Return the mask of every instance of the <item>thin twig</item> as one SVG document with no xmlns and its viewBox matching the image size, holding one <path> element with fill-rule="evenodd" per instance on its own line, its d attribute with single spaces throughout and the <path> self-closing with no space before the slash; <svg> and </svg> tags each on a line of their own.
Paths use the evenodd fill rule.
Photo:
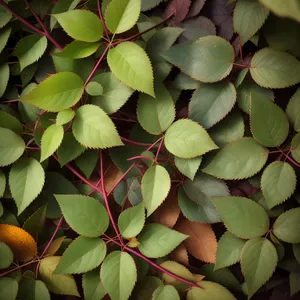
<svg viewBox="0 0 300 300">
<path fill-rule="evenodd" d="M 105 35 L 107 40 L 109 41 L 109 35 L 107 27 L 103 17 L 100 1 L 101 0 L 97 0 L 98 12 L 100 18 L 104 31 Z"/>
<path fill-rule="evenodd" d="M 24 267 L 33 263 L 41 261 L 39 260 L 34 260 L 32 261 L 31 261 L 22 265 L 16 267 L 5 272 L 1 274 L 0 273 L 0 277 L 2 277 L 11 273 Z"/>
</svg>

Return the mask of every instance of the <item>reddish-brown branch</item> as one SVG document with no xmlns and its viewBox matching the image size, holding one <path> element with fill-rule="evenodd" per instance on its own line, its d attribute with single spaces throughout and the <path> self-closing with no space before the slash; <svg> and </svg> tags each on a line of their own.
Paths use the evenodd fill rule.
<svg viewBox="0 0 300 300">
<path fill-rule="evenodd" d="M 5 272 L 1 274 L 0 273 L 0 278 L 9 274 L 22 268 L 33 263 L 38 262 L 41 260 L 33 260 L 29 262 L 22 265 L 16 267 Z"/>
<path fill-rule="evenodd" d="M 100 1 L 101 0 L 97 0 L 98 12 L 103 28 L 105 35 L 107 39 L 108 41 L 109 39 L 109 33 L 105 22 L 103 17 Z"/>
<path fill-rule="evenodd" d="M 145 143 L 133 141 L 129 139 L 122 137 L 121 136 L 121 140 L 132 144 L 134 145 L 146 147 L 148 146 L 152 146 L 152 144 Z"/>
</svg>

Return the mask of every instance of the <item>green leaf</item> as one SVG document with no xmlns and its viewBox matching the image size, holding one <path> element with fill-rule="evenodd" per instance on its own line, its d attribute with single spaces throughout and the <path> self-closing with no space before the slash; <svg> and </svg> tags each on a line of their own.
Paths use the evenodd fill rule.
<svg viewBox="0 0 300 300">
<path fill-rule="evenodd" d="M 291 145 L 291 152 L 293 157 L 296 161 L 300 163 L 300 133 L 297 133 L 293 138 Z"/>
<path fill-rule="evenodd" d="M 150 258 L 155 258 L 162 257 L 168 254 L 184 241 L 188 236 L 186 235 L 159 224 L 147 224 L 139 236 L 138 241 L 141 243 L 138 247 L 141 253 Z"/>
<path fill-rule="evenodd" d="M 268 165 L 262 175 L 261 180 L 261 186 L 263 194 L 265 198 L 268 209 L 272 209 L 275 206 L 285 201 L 293 194 L 296 187 L 296 175 L 294 170 L 288 163 L 279 161 L 275 161 Z"/>
<path fill-rule="evenodd" d="M 132 238 L 136 236 L 140 233 L 144 226 L 145 222 L 145 217 L 144 204 L 142 203 L 138 205 L 127 209 L 122 212 L 119 216 L 118 221 L 118 226 L 122 236 L 128 239 Z"/>
<path fill-rule="evenodd" d="M 282 17 L 288 17 L 294 19 L 299 22 L 300 22 L 300 6 L 298 1 L 296 0 L 290 0 L 289 2 L 285 3 L 284 3 L 280 0 L 260 0 L 260 2 L 268 8 L 275 14 Z"/>
<path fill-rule="evenodd" d="M 6 177 L 2 170 L 0 170 L 0 198 L 2 198 L 5 192 L 6 186 Z"/>
<path fill-rule="evenodd" d="M 143 198 L 144 203 L 147 210 L 147 217 L 151 215 L 163 202 L 167 196 L 170 190 L 171 186 L 171 180 L 169 175 L 166 169 L 160 165 L 156 165 L 149 168 L 144 174 L 142 180 L 141 186 Z"/>
<path fill-rule="evenodd" d="M 234 16 L 233 20 L 234 26 L 235 31 L 239 34 L 241 44 L 245 44 L 262 26 L 267 18 L 269 14 L 269 10 L 267 9 L 258 2 L 250 0 L 239 0 L 236 5 L 234 11 Z"/>
<path fill-rule="evenodd" d="M 23 127 L 20 121 L 10 114 L 4 111 L 0 110 L 0 127 L 9 129 L 13 131 L 18 134 L 22 134 L 23 130 Z"/>
<path fill-rule="evenodd" d="M 293 126 L 295 131 L 299 132 L 300 130 L 300 89 L 298 88 L 296 92 L 292 97 L 289 102 L 286 109 L 286 113 L 289 119 Z"/>
<path fill-rule="evenodd" d="M 181 173 L 189 178 L 189 179 L 194 180 L 195 175 L 202 161 L 202 157 L 197 157 L 189 159 L 185 159 L 177 157 L 175 157 L 175 164 L 178 169 Z"/>
<path fill-rule="evenodd" d="M 119 110 L 127 101 L 134 91 L 120 81 L 110 72 L 106 72 L 93 77 L 93 81 L 99 83 L 104 88 L 101 96 L 92 97 L 92 103 L 99 106 L 101 108 L 109 115 Z"/>
<path fill-rule="evenodd" d="M 107 57 L 108 64 L 111 70 L 117 78 L 128 86 L 134 89 L 148 94 L 154 98 L 153 73 L 151 63 L 145 51 L 141 47 L 136 44 L 132 42 L 124 42 L 109 50 Z"/>
<path fill-rule="evenodd" d="M 99 152 L 97 151 L 91 150 L 87 150 L 80 156 L 75 160 L 75 162 L 78 167 L 85 175 L 88 179 L 90 177 L 96 166 L 97 162 L 99 158 Z"/>
<path fill-rule="evenodd" d="M 194 79 L 183 73 L 179 73 L 178 75 L 172 83 L 171 87 L 175 89 L 182 90 L 194 90 L 199 88 L 200 84 L 200 82 Z"/>
<path fill-rule="evenodd" d="M 0 86 L 0 96 L 1 98 L 6 90 L 9 79 L 10 73 L 10 69 L 8 65 L 9 64 L 2 64 L 4 65 L 0 65 L 0 79 L 1 77 Z"/>
<path fill-rule="evenodd" d="M 10 20 L 12 16 L 12 14 L 2 6 L 0 6 L 0 28 L 4 27 Z"/>
<path fill-rule="evenodd" d="M 95 53 L 98 49 L 100 45 L 99 43 L 92 43 L 88 42 L 78 41 L 75 40 L 64 48 L 61 52 L 54 53 L 54 55 L 73 59 L 79 59 L 87 57 Z"/>
<path fill-rule="evenodd" d="M 241 256 L 241 266 L 243 274 L 244 274 L 249 298 L 265 283 L 267 282 L 275 270 L 277 265 L 278 260 L 277 253 L 276 249 L 270 241 L 265 238 L 257 237 L 246 242 L 243 248 Z"/>
<path fill-rule="evenodd" d="M 89 95 L 94 96 L 98 96 L 103 94 L 103 88 L 101 84 L 97 82 L 89 82 L 85 88 L 86 91 Z"/>
<path fill-rule="evenodd" d="M 141 9 L 142 11 L 146 11 L 151 9 L 158 5 L 163 1 L 161 0 L 142 0 L 142 5 Z"/>
<path fill-rule="evenodd" d="M 108 4 L 105 15 L 105 19 L 107 27 L 111 33 L 116 34 L 122 33 L 132 28 L 136 24 L 140 14 L 141 6 L 141 0 L 113 0 Z"/>
<path fill-rule="evenodd" d="M 236 300 L 236 298 L 224 287 L 216 283 L 208 281 L 201 281 L 198 285 L 202 288 L 193 287 L 188 291 L 186 300 L 200 300 L 198 299 L 205 300 L 219 299 L 226 300 Z"/>
<path fill-rule="evenodd" d="M 87 300 L 93 300 L 102 299 L 106 295 L 106 291 L 105 291 L 102 283 L 100 280 L 99 271 L 100 270 L 96 269 L 94 270 L 83 274 L 83 283 L 82 283 L 84 295 L 84 299 Z"/>
<path fill-rule="evenodd" d="M 291 272 L 289 276 L 290 292 L 291 296 L 292 296 L 300 291 L 299 283 L 300 279 L 300 275 L 299 273 L 295 273 Z"/>
<path fill-rule="evenodd" d="M 12 131 L 8 129 L 0 127 L 0 166 L 6 166 L 11 164 L 21 157 L 25 149 L 25 144 L 22 138 Z"/>
<path fill-rule="evenodd" d="M 93 198 L 87 196 L 79 195 L 55 195 L 55 197 L 58 202 L 66 221 L 72 229 L 76 231 L 79 234 L 88 237 L 97 237 L 104 233 L 108 227 L 109 223 L 109 218 L 106 210 L 102 204 L 97 200 Z"/>
<path fill-rule="evenodd" d="M 65 134 L 62 142 L 60 146 L 57 151 L 57 154 L 60 165 L 63 166 L 69 162 L 75 159 L 82 154 L 85 150 L 85 148 L 77 142 L 72 133 L 68 133 L 66 134 Z"/>
<path fill-rule="evenodd" d="M 243 116 L 239 110 L 234 110 L 223 120 L 222 120 L 209 131 L 209 133 L 214 142 L 220 147 L 237 140 L 242 138 L 244 135 L 245 130 L 245 126 Z"/>
<path fill-rule="evenodd" d="M 23 299 L 42 300 L 51 300 L 50 294 L 46 286 L 42 281 L 29 278 L 23 278 L 21 281 L 19 286 L 18 299 Z"/>
<path fill-rule="evenodd" d="M 222 269 L 222 268 L 230 266 L 240 261 L 240 257 L 241 251 L 245 243 L 245 241 L 235 236 L 228 231 L 227 230 L 223 236 L 222 236 L 218 242 L 218 246 L 217 250 L 215 267 L 214 270 Z"/>
<path fill-rule="evenodd" d="M 100 277 L 102 281 L 103 285 L 105 289 L 108 293 L 112 300 L 127 300 L 131 294 L 135 284 L 137 280 L 137 271 L 135 263 L 132 257 L 128 253 L 119 251 L 114 251 L 107 256 L 104 261 L 101 267 L 100 273 Z"/>
<path fill-rule="evenodd" d="M 273 226 L 273 232 L 276 236 L 276 237 L 285 242 L 290 243 L 300 243 L 300 231 L 298 230 L 297 229 L 299 225 L 300 212 L 300 208 L 294 208 L 296 209 L 291 209 L 280 215 L 276 220 Z"/>
<path fill-rule="evenodd" d="M 294 57 L 290 54 L 269 48 L 265 48 L 257 52 L 256 52 L 251 61 L 251 65 L 250 72 L 252 77 L 256 83 L 263 87 L 270 88 L 285 88 L 296 84 L 300 82 L 300 62 Z"/>
<path fill-rule="evenodd" d="M 74 240 L 66 250 L 60 260 L 56 268 L 54 273 L 57 274 L 61 273 L 61 274 L 84 273 L 93 269 L 99 266 L 105 257 L 107 251 L 105 242 L 99 238 L 89 238 L 80 236 Z"/>
<path fill-rule="evenodd" d="M 204 128 L 208 129 L 217 123 L 221 120 L 230 112 L 234 105 L 236 100 L 236 93 L 235 88 L 233 84 L 229 82 L 220 82 L 222 83 L 208 84 L 201 84 L 199 88 L 194 93 L 189 104 L 189 118 L 201 124 Z"/>
<path fill-rule="evenodd" d="M 64 295 L 68 295 L 79 296 L 77 288 L 76 283 L 72 275 L 62 274 L 53 274 L 61 258 L 62 257 L 56 256 L 51 256 L 42 259 L 39 266 L 39 273 L 43 282 L 45 283 L 47 287 L 52 293 Z"/>
<path fill-rule="evenodd" d="M 243 239 L 249 239 L 260 236 L 264 234 L 268 231 L 270 223 L 269 218 L 265 210 L 258 204 L 252 200 L 247 198 L 241 197 L 235 197 L 213 197 L 212 200 L 224 223 L 227 229 L 234 235 Z"/>
<path fill-rule="evenodd" d="M 75 121 L 72 128 L 74 136 L 78 142 L 86 147 L 91 148 L 107 148 L 124 145 L 123 144 L 113 122 L 106 114 L 102 109 L 97 106 L 93 105 L 82 105 L 76 112 Z"/>
<path fill-rule="evenodd" d="M 9 277 L 4 277 L 0 278 L 0 299 L 3 300 L 14 300 L 17 298 L 18 288 L 18 282 L 15 280 Z M 1 18 L 0 20 L 2 21 Z"/>
<path fill-rule="evenodd" d="M 53 15 L 67 34 L 74 39 L 79 41 L 90 42 L 96 42 L 100 40 L 103 35 L 103 29 L 102 24 L 100 20 L 97 15 L 91 12 L 86 10 L 75 9 L 66 12 Z"/>
<path fill-rule="evenodd" d="M 207 36 L 199 39 L 193 43 L 186 43 L 178 45 L 172 47 L 162 55 L 165 59 L 178 67 L 189 76 L 202 82 L 217 82 L 228 76 L 232 69 L 234 60 L 234 52 L 232 46 L 223 38 L 215 36 Z"/>
<path fill-rule="evenodd" d="M 68 123 L 74 118 L 75 114 L 76 113 L 72 110 L 70 109 L 66 109 L 61 111 L 57 114 L 56 123 L 58 125 L 64 125 Z"/>
<path fill-rule="evenodd" d="M 20 101 L 21 100 L 34 105 L 44 110 L 52 112 L 58 112 L 65 109 L 69 108 L 77 103 L 80 99 L 82 95 L 84 90 L 83 83 L 82 79 L 77 75 L 73 73 L 69 72 L 61 72 L 49 77 L 41 83 L 27 95 L 20 97 Z"/>
<path fill-rule="evenodd" d="M 47 204 L 45 204 L 38 209 L 25 221 L 23 225 L 23 229 L 29 233 L 34 237 L 37 239 L 39 233 L 41 233 L 44 227 L 45 222 L 46 218 Z"/>
<path fill-rule="evenodd" d="M 272 102 L 265 99 L 259 96 L 251 97 L 251 104 L 250 121 L 251 129 L 253 136 L 257 141 L 265 146 L 270 147 L 275 147 L 280 145 L 284 142 L 288 135 L 289 131 L 289 125 L 287 117 L 281 108 Z"/>
<path fill-rule="evenodd" d="M 170 94 L 163 84 L 155 84 L 155 92 L 156 98 L 154 99 L 150 96 L 145 94 L 141 94 L 138 101 L 137 113 L 137 117 L 139 122 L 144 129 L 148 132 L 154 135 L 159 135 L 163 133 L 173 122 L 175 118 L 175 109 L 173 100 Z"/>
<path fill-rule="evenodd" d="M 152 299 L 155 300 L 180 300 L 180 298 L 179 294 L 174 286 L 170 285 L 164 285 L 166 286 L 161 286 L 156 289 L 153 294 Z"/>
<path fill-rule="evenodd" d="M 22 71 L 26 66 L 30 65 L 35 62 L 38 61 L 45 52 L 47 47 L 47 38 L 38 34 L 34 34 L 27 36 L 19 41 L 16 46 L 14 51 L 14 55 L 18 57 L 20 64 L 20 71 Z"/>
<path fill-rule="evenodd" d="M 45 174 L 43 168 L 39 162 L 32 158 L 24 158 L 14 164 L 10 171 L 9 178 L 9 184 L 12 195 L 15 201 L 18 208 L 18 215 L 40 194 L 44 185 L 45 179 Z"/>
<path fill-rule="evenodd" d="M 264 147 L 259 144 L 252 138 L 243 138 L 236 141 L 226 145 L 224 148 L 222 148 L 212 160 L 208 166 L 203 169 L 203 172 L 219 178 L 230 180 L 241 179 L 251 177 L 257 173 L 262 169 L 266 162 L 268 157 L 268 151 Z"/>
<path fill-rule="evenodd" d="M 11 28 L 9 27 L 7 27 L 1 30 L 0 31 L 0 53 L 1 53 L 3 49 L 4 49 L 6 45 L 8 40 L 11 33 Z M 0 14 L 1 16 L 1 11 Z M 0 22 L 1 24 L 1 20 Z"/>
<path fill-rule="evenodd" d="M 42 136 L 41 143 L 41 157 L 40 162 L 41 162 L 50 157 L 58 148 L 62 142 L 64 134 L 64 130 L 62 125 L 53 124 L 46 129 Z"/>
<path fill-rule="evenodd" d="M 173 123 L 166 133 L 165 138 L 165 145 L 168 151 L 174 155 L 181 158 L 193 158 L 197 156 L 200 156 L 210 151 L 218 148 L 212 140 L 204 128 L 195 122 L 191 120 L 187 119 L 182 119 Z"/>
<path fill-rule="evenodd" d="M 1 256 L 0 265 L 0 269 L 5 269 L 9 267 L 12 264 L 13 260 L 13 253 L 9 247 L 4 242 L 0 242 L 0 258 Z"/>
</svg>

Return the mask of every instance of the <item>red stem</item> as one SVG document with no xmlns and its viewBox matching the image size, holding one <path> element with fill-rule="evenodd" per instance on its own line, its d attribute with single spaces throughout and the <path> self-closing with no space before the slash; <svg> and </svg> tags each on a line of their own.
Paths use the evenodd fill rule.
<svg viewBox="0 0 300 300">
<path fill-rule="evenodd" d="M 26 266 L 36 262 L 39 262 L 39 260 L 35 260 L 31 261 L 22 265 L 16 267 L 5 272 L 1 274 L 0 273 L 0 278 L 11 273 L 20 269 Z"/>
<path fill-rule="evenodd" d="M 164 139 L 162 139 L 160 143 L 156 154 L 155 161 L 159 160 L 158 159 L 158 157 L 162 147 Z"/>
<path fill-rule="evenodd" d="M 104 31 L 105 35 L 107 39 L 108 41 L 109 39 L 109 35 L 107 27 L 104 20 L 101 7 L 100 0 L 97 0 L 98 12 L 100 18 Z"/>
<path fill-rule="evenodd" d="M 121 140 L 132 144 L 145 147 L 150 146 L 154 145 L 152 144 L 143 143 L 139 142 L 133 141 L 129 139 L 122 137 L 121 136 Z"/>
<path fill-rule="evenodd" d="M 146 156 L 145 156 L 139 155 L 141 156 L 135 156 L 128 159 L 126 160 L 130 161 L 138 159 L 145 159 L 149 160 L 153 162 L 157 161 L 156 160 L 150 157 Z"/>
</svg>

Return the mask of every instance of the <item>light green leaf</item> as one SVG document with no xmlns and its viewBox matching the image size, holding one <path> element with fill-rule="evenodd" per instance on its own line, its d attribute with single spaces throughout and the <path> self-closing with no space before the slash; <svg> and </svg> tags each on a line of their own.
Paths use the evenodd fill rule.
<svg viewBox="0 0 300 300">
<path fill-rule="evenodd" d="M 0 170 L 0 198 L 2 198 L 4 194 L 6 187 L 6 177 L 2 170 Z"/>
<path fill-rule="evenodd" d="M 223 120 L 222 120 L 215 126 L 209 131 L 209 133 L 214 142 L 220 147 L 237 140 L 242 138 L 244 135 L 245 128 L 244 119 L 240 111 L 238 110 L 234 110 Z"/>
<path fill-rule="evenodd" d="M 107 148 L 124 145 L 123 144 L 113 122 L 106 114 L 102 109 L 97 106 L 93 105 L 84 105 L 79 108 L 76 112 L 76 116 L 75 121 L 72 128 L 74 136 L 78 142 L 86 147 L 91 148 Z"/>
<path fill-rule="evenodd" d="M 44 227 L 45 221 L 46 220 L 47 204 L 45 204 L 39 208 L 25 221 L 23 225 L 23 229 L 29 233 L 34 237 L 37 238 L 39 233 L 41 233 Z"/>
<path fill-rule="evenodd" d="M 10 171 L 9 178 L 9 182 L 10 190 L 18 208 L 18 215 L 38 196 L 42 189 L 44 185 L 45 179 L 45 174 L 43 168 L 39 162 L 32 158 L 24 158 L 14 164 Z"/>
<path fill-rule="evenodd" d="M 107 27 L 111 33 L 116 34 L 122 33 L 132 28 L 136 24 L 140 14 L 141 6 L 141 0 L 113 0 L 108 4 L 105 15 L 105 19 Z"/>
<path fill-rule="evenodd" d="M 155 258 L 162 257 L 168 254 L 184 241 L 188 236 L 179 232 L 178 232 L 160 224 L 147 224 L 139 236 L 138 241 L 141 243 L 138 247 L 141 253 L 150 258 Z"/>
<path fill-rule="evenodd" d="M 105 242 L 99 238 L 89 238 L 80 236 L 73 241 L 65 251 L 58 264 L 55 270 L 54 274 L 65 274 L 80 273 L 84 273 L 93 269 L 99 266 L 105 257 L 107 251 Z"/>
<path fill-rule="evenodd" d="M 166 133 L 165 138 L 165 145 L 168 151 L 174 155 L 181 158 L 193 158 L 197 156 L 200 156 L 210 151 L 218 148 L 212 140 L 204 128 L 195 122 L 191 120 L 187 119 L 182 119 L 173 123 Z"/>
<path fill-rule="evenodd" d="M 0 110 L 0 127 L 9 129 L 13 131 L 18 134 L 22 134 L 23 130 L 23 127 L 20 121 L 10 114 L 4 111 Z"/>
<path fill-rule="evenodd" d="M 103 94 L 103 88 L 101 84 L 97 82 L 93 81 L 94 82 L 89 82 L 85 88 L 86 91 L 89 95 L 94 96 L 98 96 Z"/>
<path fill-rule="evenodd" d="M 201 84 L 199 88 L 194 93 L 189 104 L 189 118 L 201 124 L 205 128 L 207 129 L 211 127 L 221 120 L 230 112 L 234 105 L 236 100 L 236 92 L 235 88 L 233 84 L 229 82 L 220 82 L 222 83 L 208 84 Z"/>
<path fill-rule="evenodd" d="M 276 236 L 276 237 L 285 242 L 290 243 L 300 243 L 300 235 L 299 224 L 300 212 L 300 208 L 296 208 L 287 211 L 279 216 L 276 220 L 273 226 L 273 232 Z"/>
<path fill-rule="evenodd" d="M 269 48 L 265 48 L 257 52 L 256 52 L 251 61 L 251 65 L 250 72 L 252 77 L 256 83 L 263 87 L 270 88 L 285 88 L 296 84 L 300 82 L 300 62 L 294 57 L 290 54 Z"/>
<path fill-rule="evenodd" d="M 174 286 L 170 285 L 164 285 L 166 286 L 161 286 L 156 289 L 153 294 L 152 299 L 155 300 L 180 300 L 180 298 L 179 294 Z"/>
<path fill-rule="evenodd" d="M 286 113 L 289 119 L 293 126 L 295 131 L 299 132 L 300 130 L 300 89 L 298 88 L 296 92 L 289 101 L 289 102 L 286 109 Z"/>
<path fill-rule="evenodd" d="M 136 44 L 132 42 L 123 42 L 114 48 L 109 50 L 107 57 L 108 64 L 111 70 L 117 78 L 128 86 L 134 89 L 148 94 L 154 98 L 153 76 L 153 72 L 152 68 L 151 63 L 145 51 L 141 47 Z"/>
<path fill-rule="evenodd" d="M 235 236 L 228 231 L 227 230 L 223 236 L 222 236 L 218 242 L 218 246 L 217 250 L 215 267 L 214 270 L 222 269 L 222 268 L 230 266 L 240 261 L 240 257 L 241 251 L 246 241 L 243 240 Z"/>
<path fill-rule="evenodd" d="M 224 223 L 227 229 L 234 235 L 243 239 L 248 239 L 261 236 L 266 233 L 269 228 L 270 223 L 269 218 L 265 210 L 258 204 L 254 201 L 250 199 L 242 197 L 235 197 L 213 197 L 212 200 Z"/>
<path fill-rule="evenodd" d="M 2 6 L 0 6 L 0 28 L 4 27 L 10 20 L 12 16 L 12 14 Z"/>
<path fill-rule="evenodd" d="M 114 251 L 107 256 L 104 261 L 101 267 L 100 273 L 100 277 L 102 281 L 103 285 L 105 289 L 108 293 L 112 300 L 127 300 L 131 294 L 135 284 L 137 280 L 137 271 L 135 263 L 132 257 L 128 253 L 119 251 Z"/>
<path fill-rule="evenodd" d="M 296 161 L 300 163 L 300 132 L 298 133 L 293 137 L 291 145 L 291 150 L 292 156 Z"/>
<path fill-rule="evenodd" d="M 79 195 L 55 195 L 55 197 L 58 202 L 66 221 L 72 229 L 76 231 L 79 234 L 88 237 L 97 237 L 104 233 L 108 227 L 109 223 L 109 218 L 106 210 L 102 204 L 97 200 L 93 198 L 87 196 Z"/>
<path fill-rule="evenodd" d="M 181 173 L 189 178 L 189 179 L 194 180 L 195 175 L 202 161 L 202 157 L 197 157 L 189 159 L 185 159 L 177 157 L 175 157 L 175 164 L 178 169 Z"/>
<path fill-rule="evenodd" d="M 5 47 L 9 38 L 11 32 L 11 28 L 10 27 L 6 27 L 8 28 L 5 28 L 1 30 L 0 31 L 0 54 L 2 51 Z M 1 16 L 1 11 L 0 14 Z M 0 22 L 1 24 L 1 20 Z"/>
<path fill-rule="evenodd" d="M 64 134 L 64 130 L 62 125 L 53 124 L 46 129 L 42 136 L 41 143 L 41 157 L 40 162 L 41 162 L 50 157 L 58 148 L 62 142 Z"/>
<path fill-rule="evenodd" d="M 39 266 L 39 273 L 43 282 L 44 282 L 49 290 L 50 291 L 56 294 L 67 295 L 79 296 L 77 288 L 76 283 L 72 275 L 62 274 L 53 274 L 53 273 L 57 266 L 61 258 L 62 257 L 56 256 L 51 256 L 42 259 Z"/>
<path fill-rule="evenodd" d="M 3 277 L 1 278 L 0 279 L 0 300 L 14 300 L 17 298 L 18 290 L 18 282 L 15 280 L 9 277 Z M 0 20 L 2 21 L 1 18 Z"/>
<path fill-rule="evenodd" d="M 4 65 L 0 65 L 0 79 L 1 77 L 0 86 L 0 96 L 1 98 L 6 90 L 9 79 L 10 73 L 10 69 L 8 65 L 9 64 L 2 64 Z"/>
<path fill-rule="evenodd" d="M 177 45 L 172 47 L 162 55 L 165 59 L 180 68 L 186 74 L 193 78 L 203 82 L 217 82 L 228 76 L 232 69 L 234 58 L 234 52 L 232 46 L 223 38 L 215 36 L 207 36 L 199 39 L 193 43 L 188 43 Z"/>
<path fill-rule="evenodd" d="M 297 0 L 290 0 L 286 3 L 284 3 L 280 0 L 260 0 L 260 2 L 268 8 L 275 14 L 282 17 L 288 17 L 294 19 L 299 22 L 300 22 L 300 8 L 299 1 Z"/>
<path fill-rule="evenodd" d="M 163 202 L 167 196 L 170 190 L 171 186 L 171 182 L 170 177 L 166 169 L 160 165 L 156 165 L 149 168 L 144 174 L 142 179 L 141 186 L 143 198 L 144 203 L 147 210 L 147 217 L 151 215 Z"/>
<path fill-rule="evenodd" d="M 103 87 L 103 91 L 101 96 L 92 97 L 92 103 L 99 106 L 101 108 L 109 115 L 119 110 L 126 102 L 132 94 L 133 90 L 125 85 L 120 81 L 110 72 L 106 72 L 93 77 L 93 81 L 99 83 Z"/>
<path fill-rule="evenodd" d="M 103 35 L 103 29 L 102 24 L 100 20 L 97 15 L 91 12 L 86 10 L 75 9 L 66 12 L 53 15 L 67 34 L 74 39 L 79 41 L 90 42 L 96 42 L 100 40 Z"/>
<path fill-rule="evenodd" d="M 72 133 L 69 133 L 65 134 L 62 142 L 60 146 L 57 151 L 57 154 L 60 165 L 62 166 L 75 159 L 82 154 L 85 150 L 85 148 L 77 142 Z"/>
<path fill-rule="evenodd" d="M 102 283 L 100 280 L 99 271 L 100 270 L 96 269 L 94 270 L 83 274 L 83 283 L 82 283 L 84 295 L 84 299 L 87 300 L 96 300 L 101 299 L 106 295 L 106 291 L 105 291 Z"/>
<path fill-rule="evenodd" d="M 13 260 L 13 253 L 9 247 L 4 242 L 0 242 L 0 258 L 1 256 L 0 265 L 0 269 L 5 269 L 9 267 L 12 264 Z"/>
<path fill-rule="evenodd" d="M 275 161 L 269 164 L 263 173 L 261 179 L 261 186 L 262 190 L 268 209 L 271 209 L 275 206 L 287 200 L 293 193 L 296 187 L 296 175 L 294 170 L 288 163 L 279 161 Z"/>
<path fill-rule="evenodd" d="M 265 146 L 270 147 L 275 147 L 280 145 L 284 142 L 288 135 L 289 131 L 289 125 L 287 117 L 281 108 L 272 102 L 265 99 L 259 96 L 253 96 L 251 100 L 250 125 L 253 136 L 257 141 Z"/>
<path fill-rule="evenodd" d="M 198 299 L 205 300 L 219 299 L 226 300 L 236 300 L 236 298 L 224 287 L 216 283 L 202 280 L 199 284 L 200 288 L 193 287 L 188 291 L 187 296 L 187 300 L 200 300 Z"/>
<path fill-rule="evenodd" d="M 75 40 L 64 48 L 61 52 L 54 53 L 54 55 L 62 57 L 64 57 L 72 59 L 78 59 L 87 57 L 91 55 L 96 52 L 100 45 L 99 43 L 92 43 L 80 41 Z"/>
<path fill-rule="evenodd" d="M 46 50 L 47 46 L 47 37 L 36 34 L 32 34 L 32 35 L 27 36 L 19 41 L 16 46 L 14 51 L 14 55 L 18 57 L 20 64 L 20 71 L 21 71 L 27 66 L 39 60 Z"/>
<path fill-rule="evenodd" d="M 65 109 L 69 108 L 77 103 L 80 99 L 83 93 L 84 89 L 83 82 L 81 78 L 77 75 L 73 73 L 69 72 L 61 72 L 49 77 L 41 83 L 27 95 L 21 97 L 20 100 L 27 102 L 36 106 L 44 110 L 52 112 L 58 112 Z"/>
<path fill-rule="evenodd" d="M 262 6 L 259 2 L 250 0 L 239 0 L 236 5 L 234 10 L 234 14 L 233 21 L 235 30 L 239 35 L 241 42 L 241 44 L 245 44 L 262 26 L 267 18 L 269 14 L 269 10 Z"/>
<path fill-rule="evenodd" d="M 21 157 L 25 149 L 25 144 L 22 138 L 12 131 L 8 129 L 4 128 L 0 128 L 0 166 L 6 166 L 11 164 Z"/>
<path fill-rule="evenodd" d="M 219 178 L 230 180 L 241 179 L 251 177 L 257 173 L 262 169 L 266 162 L 268 157 L 268 151 L 264 147 L 259 144 L 252 138 L 243 138 L 236 141 L 226 145 L 224 148 L 222 148 L 212 160 L 208 166 L 203 169 L 203 172 Z"/>
<path fill-rule="evenodd" d="M 137 113 L 137 117 L 139 122 L 144 129 L 148 132 L 154 135 L 159 135 L 163 133 L 173 122 L 175 118 L 175 108 L 173 100 L 170 94 L 163 84 L 155 84 L 155 92 L 156 98 L 154 99 L 150 96 L 145 94 L 141 94 L 138 101 Z"/>
<path fill-rule="evenodd" d="M 118 222 L 118 226 L 122 236 L 128 239 L 132 238 L 136 236 L 140 233 L 144 226 L 145 222 L 145 217 L 144 204 L 142 203 L 138 205 L 127 209 L 122 212 L 119 217 Z"/>
<path fill-rule="evenodd" d="M 70 109 L 66 109 L 61 111 L 57 114 L 56 123 L 58 125 L 64 125 L 68 123 L 74 118 L 75 114 L 76 113 L 72 110 Z"/>
<path fill-rule="evenodd" d="M 291 296 L 292 296 L 300 291 L 300 285 L 299 287 L 300 278 L 300 274 L 298 273 L 291 272 L 289 276 L 290 292 Z"/>
<path fill-rule="evenodd" d="M 277 265 L 278 260 L 276 248 L 273 245 L 267 238 L 257 237 L 246 242 L 243 248 L 241 256 L 241 266 L 243 274 L 244 274 L 249 298 L 253 296 L 256 291 L 265 283 L 267 282 L 275 270 Z"/>
<path fill-rule="evenodd" d="M 22 299 L 43 300 L 51 300 L 50 294 L 46 286 L 42 281 L 24 277 L 26 278 L 22 278 L 22 279 L 19 286 L 18 299 L 22 300 Z"/>
</svg>

